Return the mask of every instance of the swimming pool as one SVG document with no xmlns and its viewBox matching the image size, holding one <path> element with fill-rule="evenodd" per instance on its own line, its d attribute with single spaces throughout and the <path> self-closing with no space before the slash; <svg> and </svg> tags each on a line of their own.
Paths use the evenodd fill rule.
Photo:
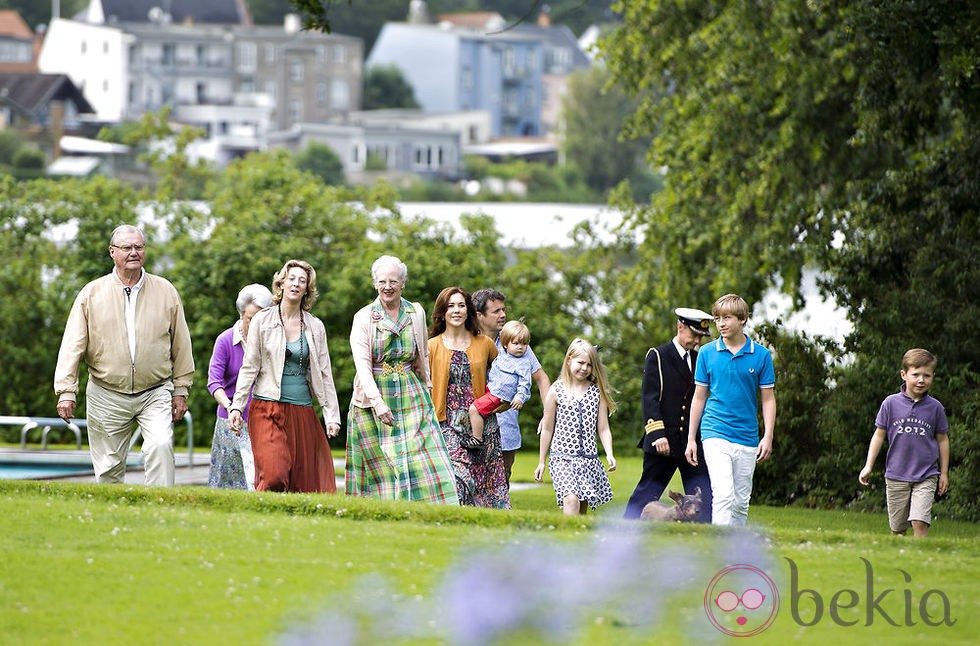
<svg viewBox="0 0 980 646">
<path fill-rule="evenodd" d="M 29 450 L 0 448 L 0 479 L 54 479 L 77 476 L 94 475 L 89 451 L 65 450 Z M 142 467 L 142 456 L 138 453 L 130 455 L 127 461 L 127 468 Z"/>
</svg>

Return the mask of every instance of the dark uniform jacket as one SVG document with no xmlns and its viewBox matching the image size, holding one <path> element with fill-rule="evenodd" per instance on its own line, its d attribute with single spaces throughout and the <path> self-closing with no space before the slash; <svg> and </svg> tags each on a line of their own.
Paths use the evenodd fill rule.
<svg viewBox="0 0 980 646">
<path fill-rule="evenodd" d="M 667 437 L 672 457 L 683 459 L 687 445 L 689 414 L 695 387 L 693 374 L 679 354 L 673 342 L 669 341 L 663 345 L 650 349 L 646 356 L 641 392 L 643 417 L 646 424 L 645 433 L 637 446 L 647 453 L 654 453 L 653 442 L 662 437 Z M 697 350 L 691 350 L 691 366 L 696 366 Z"/>
</svg>

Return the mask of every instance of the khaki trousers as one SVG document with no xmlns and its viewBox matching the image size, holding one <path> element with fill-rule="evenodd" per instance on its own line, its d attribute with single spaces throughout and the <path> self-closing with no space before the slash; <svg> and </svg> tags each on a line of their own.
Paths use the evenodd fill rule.
<svg viewBox="0 0 980 646">
<path fill-rule="evenodd" d="M 134 430 L 138 426 L 142 435 L 142 450 L 145 468 L 145 485 L 173 486 L 175 477 L 172 413 L 172 399 L 173 387 L 171 383 L 134 395 L 125 394 L 107 390 L 90 380 L 86 389 L 88 438 L 96 481 L 100 483 L 120 483 L 124 481 L 129 446 Z"/>
</svg>

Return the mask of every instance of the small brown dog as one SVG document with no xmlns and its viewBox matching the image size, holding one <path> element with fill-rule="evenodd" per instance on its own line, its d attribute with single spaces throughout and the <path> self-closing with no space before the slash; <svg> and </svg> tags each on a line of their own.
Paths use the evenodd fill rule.
<svg viewBox="0 0 980 646">
<path fill-rule="evenodd" d="M 700 487 L 696 487 L 694 495 L 685 495 L 669 490 L 667 495 L 675 501 L 674 505 L 653 501 L 644 506 L 640 516 L 640 520 L 668 521 L 676 521 L 689 522 L 695 520 L 700 514 L 702 506 L 701 491 Z"/>
</svg>

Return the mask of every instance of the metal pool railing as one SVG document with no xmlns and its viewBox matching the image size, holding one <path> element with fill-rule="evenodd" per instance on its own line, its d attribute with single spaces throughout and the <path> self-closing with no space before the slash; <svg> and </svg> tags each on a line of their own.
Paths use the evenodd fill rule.
<svg viewBox="0 0 980 646">
<path fill-rule="evenodd" d="M 20 445 L 22 449 L 26 449 L 28 432 L 41 427 L 41 444 L 42 450 L 47 450 L 48 436 L 51 430 L 58 427 L 66 427 L 74 434 L 77 448 L 81 450 L 82 440 L 82 429 L 87 427 L 86 421 L 81 419 L 74 419 L 68 422 L 56 417 L 1 416 L 0 417 L 0 426 L 21 426 Z M 193 423 L 190 411 L 188 411 L 183 418 L 187 425 L 187 439 L 188 459 L 186 467 L 194 467 Z M 138 426 L 130 442 L 130 450 L 141 436 Z"/>
</svg>

